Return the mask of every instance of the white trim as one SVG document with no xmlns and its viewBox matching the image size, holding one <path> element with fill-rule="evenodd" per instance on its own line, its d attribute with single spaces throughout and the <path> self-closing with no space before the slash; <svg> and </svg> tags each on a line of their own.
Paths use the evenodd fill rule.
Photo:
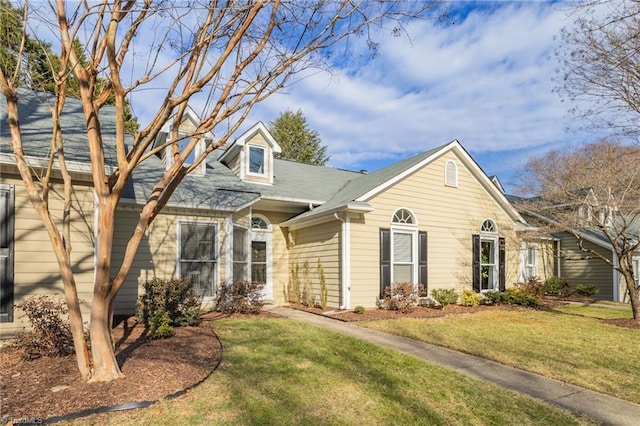
<svg viewBox="0 0 640 426">
<path fill-rule="evenodd" d="M 245 146 L 248 150 L 246 157 L 247 162 L 246 165 L 246 175 L 256 177 L 265 178 L 269 176 L 270 166 L 267 157 L 267 147 L 260 145 L 250 143 Z M 251 171 L 251 149 L 258 149 L 262 151 L 262 173 L 256 172 Z"/>
<path fill-rule="evenodd" d="M 391 217 L 390 222 L 393 226 L 400 227 L 405 226 L 416 227 L 418 226 L 418 222 L 417 217 L 410 208 L 406 207 L 399 207 L 392 213 Z M 394 222 L 393 218 L 394 219 L 397 213 L 402 210 L 403 210 L 407 211 L 410 215 L 412 219 L 413 223 L 408 223 Z"/>
<path fill-rule="evenodd" d="M 342 303 L 339 307 L 341 309 L 351 309 L 350 296 L 350 219 L 348 213 L 344 211 L 344 219 L 336 212 L 334 214 L 334 218 L 342 222 L 341 227 L 341 244 L 342 248 L 340 264 L 340 270 L 341 274 L 340 281 L 340 291 Z"/>
<path fill-rule="evenodd" d="M 225 284 L 231 284 L 233 281 L 233 230 L 234 226 L 231 216 L 224 217 L 224 225 L 226 234 L 225 241 L 225 280 Z"/>
<path fill-rule="evenodd" d="M 410 225 L 400 225 L 392 223 L 390 230 L 390 284 L 393 284 L 397 282 L 394 276 L 394 266 L 396 265 L 395 256 L 395 241 L 394 239 L 396 234 L 400 234 L 411 235 L 412 240 L 411 243 L 411 254 L 412 276 L 411 280 L 413 284 L 419 283 L 419 263 L 418 254 L 419 249 L 418 232 L 418 228 Z M 397 263 L 400 265 L 407 264 L 405 263 Z"/>
</svg>

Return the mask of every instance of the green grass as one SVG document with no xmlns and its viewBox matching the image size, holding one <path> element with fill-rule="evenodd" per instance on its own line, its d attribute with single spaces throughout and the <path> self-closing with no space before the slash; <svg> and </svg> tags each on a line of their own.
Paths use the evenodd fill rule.
<svg viewBox="0 0 640 426">
<path fill-rule="evenodd" d="M 556 309 L 556 311 L 569 314 L 594 318 L 608 319 L 619 318 L 632 318 L 632 310 L 627 305 L 626 309 L 591 306 L 580 306 L 572 305 L 570 306 L 564 306 Z"/>
<path fill-rule="evenodd" d="M 362 424 L 463 425 L 544 424 L 555 425 L 590 424 L 587 420 L 572 415 L 554 407 L 497 387 L 359 340 L 288 319 L 226 319 L 215 323 L 214 329 L 221 338 L 224 346 L 223 364 L 201 385 L 176 401 L 164 401 L 147 409 L 96 416 L 78 421 L 77 423 L 165 425 L 183 424 L 244 425 L 340 425 Z"/>
<path fill-rule="evenodd" d="M 559 312 L 532 311 L 528 312 L 502 311 L 486 311 L 474 314 L 453 316 L 431 319 L 401 319 L 370 322 L 361 325 L 371 328 L 458 350 L 614 396 L 640 404 L 640 373 L 639 354 L 640 330 L 623 328 L 601 322 L 596 318 L 625 318 L 630 317 L 626 311 L 613 308 L 581 307 L 565 307 Z"/>
</svg>

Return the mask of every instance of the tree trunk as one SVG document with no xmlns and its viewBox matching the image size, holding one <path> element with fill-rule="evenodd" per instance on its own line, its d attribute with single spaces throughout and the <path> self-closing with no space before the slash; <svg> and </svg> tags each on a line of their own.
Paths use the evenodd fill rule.
<svg viewBox="0 0 640 426">
<path fill-rule="evenodd" d="M 634 278 L 630 270 L 622 271 L 630 298 L 633 316 L 633 320 L 640 322 L 640 301 L 639 299 L 640 295 L 640 291 L 635 286 Z"/>
<path fill-rule="evenodd" d="M 111 264 L 111 250 L 113 240 L 115 209 L 110 196 L 99 196 L 98 204 L 98 225 L 96 249 L 96 261 L 97 259 L 90 323 L 91 349 L 93 365 L 93 372 L 90 382 L 108 381 L 124 377 L 117 363 L 111 336 L 111 306 L 114 298 L 111 294 L 110 268 Z"/>
</svg>

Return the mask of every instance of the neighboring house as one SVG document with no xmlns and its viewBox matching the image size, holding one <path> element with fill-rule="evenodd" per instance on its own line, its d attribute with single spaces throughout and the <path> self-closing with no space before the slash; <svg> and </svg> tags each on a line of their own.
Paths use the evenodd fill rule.
<svg viewBox="0 0 640 426">
<path fill-rule="evenodd" d="M 277 305 L 287 303 L 287 289 L 296 279 L 309 285 L 314 299 L 320 301 L 320 268 L 323 272 L 330 308 L 375 307 L 385 288 L 396 282 L 422 283 L 429 292 L 435 288 L 473 289 L 479 292 L 503 289 L 522 279 L 524 270 L 533 273 L 532 264 L 523 264 L 523 247 L 517 233 L 528 228 L 524 219 L 457 140 L 368 174 L 274 159 L 280 148 L 262 123 L 258 123 L 224 148 L 214 151 L 197 173 L 187 176 L 145 235 L 128 278 L 116 300 L 116 313 L 132 314 L 143 282 L 153 278 L 190 277 L 207 302 L 212 301 L 220 283 L 244 280 L 265 282 L 264 298 Z M 0 213 L 2 217 L 2 286 L 1 337 L 20 331 L 24 325 L 13 312 L 13 305 L 32 293 L 62 293 L 58 270 L 45 230 L 27 199 L 10 151 L 8 132 L 4 123 L 0 129 L 1 147 Z M 90 303 L 93 283 L 95 222 L 94 203 L 80 101 L 68 99 L 61 127 L 66 128 L 65 148 L 76 184 L 73 200 L 72 219 L 73 262 L 80 297 L 86 310 Z M 153 184 L 169 164 L 171 156 L 159 155 L 137 168 L 118 207 L 113 251 L 114 269 L 122 258 L 124 247 Z M 37 174 L 46 163 L 41 147 L 47 146 L 51 131 L 49 111 L 50 95 L 21 91 L 21 122 L 26 153 Z M 106 144 L 113 144 L 110 134 L 114 126 L 107 107 L 101 120 Z M 179 130 L 187 130 L 199 120 L 191 110 Z M 0 102 L 0 122 L 7 122 L 4 100 Z M 54 184 L 52 205 L 56 206 L 60 185 Z M 169 136 L 169 126 L 158 142 Z M 113 158 L 108 158 L 108 167 L 114 167 Z"/>
<path fill-rule="evenodd" d="M 563 278 L 573 287 L 579 284 L 598 287 L 598 292 L 593 298 L 623 302 L 629 302 L 629 296 L 623 276 L 608 264 L 590 252 L 595 252 L 606 258 L 614 264 L 618 262 L 617 256 L 603 233 L 593 228 L 585 227 L 571 231 L 553 232 L 536 232 L 535 223 L 542 224 L 542 229 L 553 222 L 550 218 L 521 208 L 524 199 L 509 195 L 508 198 L 520 212 L 530 225 L 528 230 L 520 233 L 521 244 L 527 249 L 523 264 L 526 272 L 531 268 L 531 272 L 524 275 L 521 280 L 532 276 L 536 276 L 544 280 L 554 275 Z M 635 286 L 640 287 L 638 280 L 640 276 L 640 250 L 632 259 L 632 265 L 636 281 Z M 628 230 L 632 235 L 640 235 L 640 221 L 636 221 Z M 585 249 L 590 250 L 586 252 L 580 248 L 580 240 Z M 541 264 L 546 265 L 544 269 L 540 269 Z"/>
</svg>

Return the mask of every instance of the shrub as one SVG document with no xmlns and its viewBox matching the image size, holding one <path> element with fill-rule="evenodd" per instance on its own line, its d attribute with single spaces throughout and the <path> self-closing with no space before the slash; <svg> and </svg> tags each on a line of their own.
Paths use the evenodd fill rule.
<svg viewBox="0 0 640 426">
<path fill-rule="evenodd" d="M 554 276 L 547 279 L 544 284 L 544 288 L 545 294 L 549 295 L 564 296 L 569 294 L 570 290 L 569 285 L 567 281 L 557 276 Z"/>
<path fill-rule="evenodd" d="M 27 297 L 22 303 L 15 306 L 22 309 L 31 326 L 31 330 L 17 337 L 15 345 L 23 349 L 27 359 L 34 359 L 43 356 L 65 356 L 74 353 L 73 340 L 69 323 L 65 316 L 68 312 L 66 302 L 60 297 L 54 298 L 44 295 Z"/>
<path fill-rule="evenodd" d="M 419 291 L 414 284 L 406 282 L 394 283 L 385 289 L 383 297 L 382 306 L 383 309 L 394 310 L 404 313 L 411 312 L 417 304 Z"/>
<path fill-rule="evenodd" d="M 226 313 L 237 313 L 252 314 L 259 313 L 264 303 L 262 299 L 263 295 L 263 291 L 265 283 L 244 281 L 242 282 L 235 282 L 221 286 L 216 303 L 216 310 Z"/>
<path fill-rule="evenodd" d="M 431 297 L 444 307 L 445 305 L 450 304 L 456 303 L 458 296 L 457 292 L 453 289 L 433 289 L 431 292 Z"/>
<path fill-rule="evenodd" d="M 523 295 L 539 298 L 545 295 L 545 286 L 543 282 L 537 277 L 531 277 L 524 283 L 516 285 L 520 294 Z"/>
<path fill-rule="evenodd" d="M 599 292 L 599 288 L 594 285 L 588 285 L 578 284 L 576 287 L 576 294 L 583 296 L 591 296 L 595 295 Z"/>
<path fill-rule="evenodd" d="M 317 269 L 318 277 L 320 284 L 320 305 L 321 309 L 325 310 L 327 306 L 328 302 L 328 290 L 326 282 L 326 279 L 321 261 L 318 258 Z"/>
<path fill-rule="evenodd" d="M 301 299 L 301 303 L 306 306 L 310 307 L 314 307 L 314 298 L 312 293 L 310 275 L 310 267 L 308 261 L 305 261 L 303 265 L 302 295 Z"/>
<path fill-rule="evenodd" d="M 166 338 L 171 337 L 174 333 L 173 329 L 169 315 L 166 311 L 156 311 L 150 319 L 149 324 L 149 332 L 151 338 Z"/>
<path fill-rule="evenodd" d="M 156 278 L 144 283 L 145 293 L 138 298 L 136 313 L 137 317 L 145 326 L 159 330 L 166 321 L 163 311 L 168 319 L 168 326 L 192 326 L 200 323 L 200 315 L 201 297 L 196 293 L 190 280 L 186 279 L 177 279 L 165 280 Z M 161 330 L 157 336 L 152 333 L 150 337 L 167 337 L 165 327 Z"/>
<path fill-rule="evenodd" d="M 475 307 L 479 305 L 481 298 L 479 294 L 472 290 L 467 289 L 462 292 L 462 293 L 460 297 L 462 306 L 468 306 Z"/>
<path fill-rule="evenodd" d="M 287 286 L 287 300 L 291 303 L 297 304 L 301 302 L 300 295 L 300 288 L 299 267 L 299 263 L 291 263 L 290 268 L 289 280 Z"/>
<path fill-rule="evenodd" d="M 524 306 L 537 308 L 541 306 L 540 298 L 530 295 L 518 288 L 513 287 L 501 292 L 494 292 L 492 291 L 484 293 L 483 303 L 492 305 L 501 304 L 514 304 Z"/>
<path fill-rule="evenodd" d="M 354 312 L 357 314 L 364 314 L 365 310 L 366 309 L 362 306 L 357 306 L 354 308 Z"/>
</svg>

